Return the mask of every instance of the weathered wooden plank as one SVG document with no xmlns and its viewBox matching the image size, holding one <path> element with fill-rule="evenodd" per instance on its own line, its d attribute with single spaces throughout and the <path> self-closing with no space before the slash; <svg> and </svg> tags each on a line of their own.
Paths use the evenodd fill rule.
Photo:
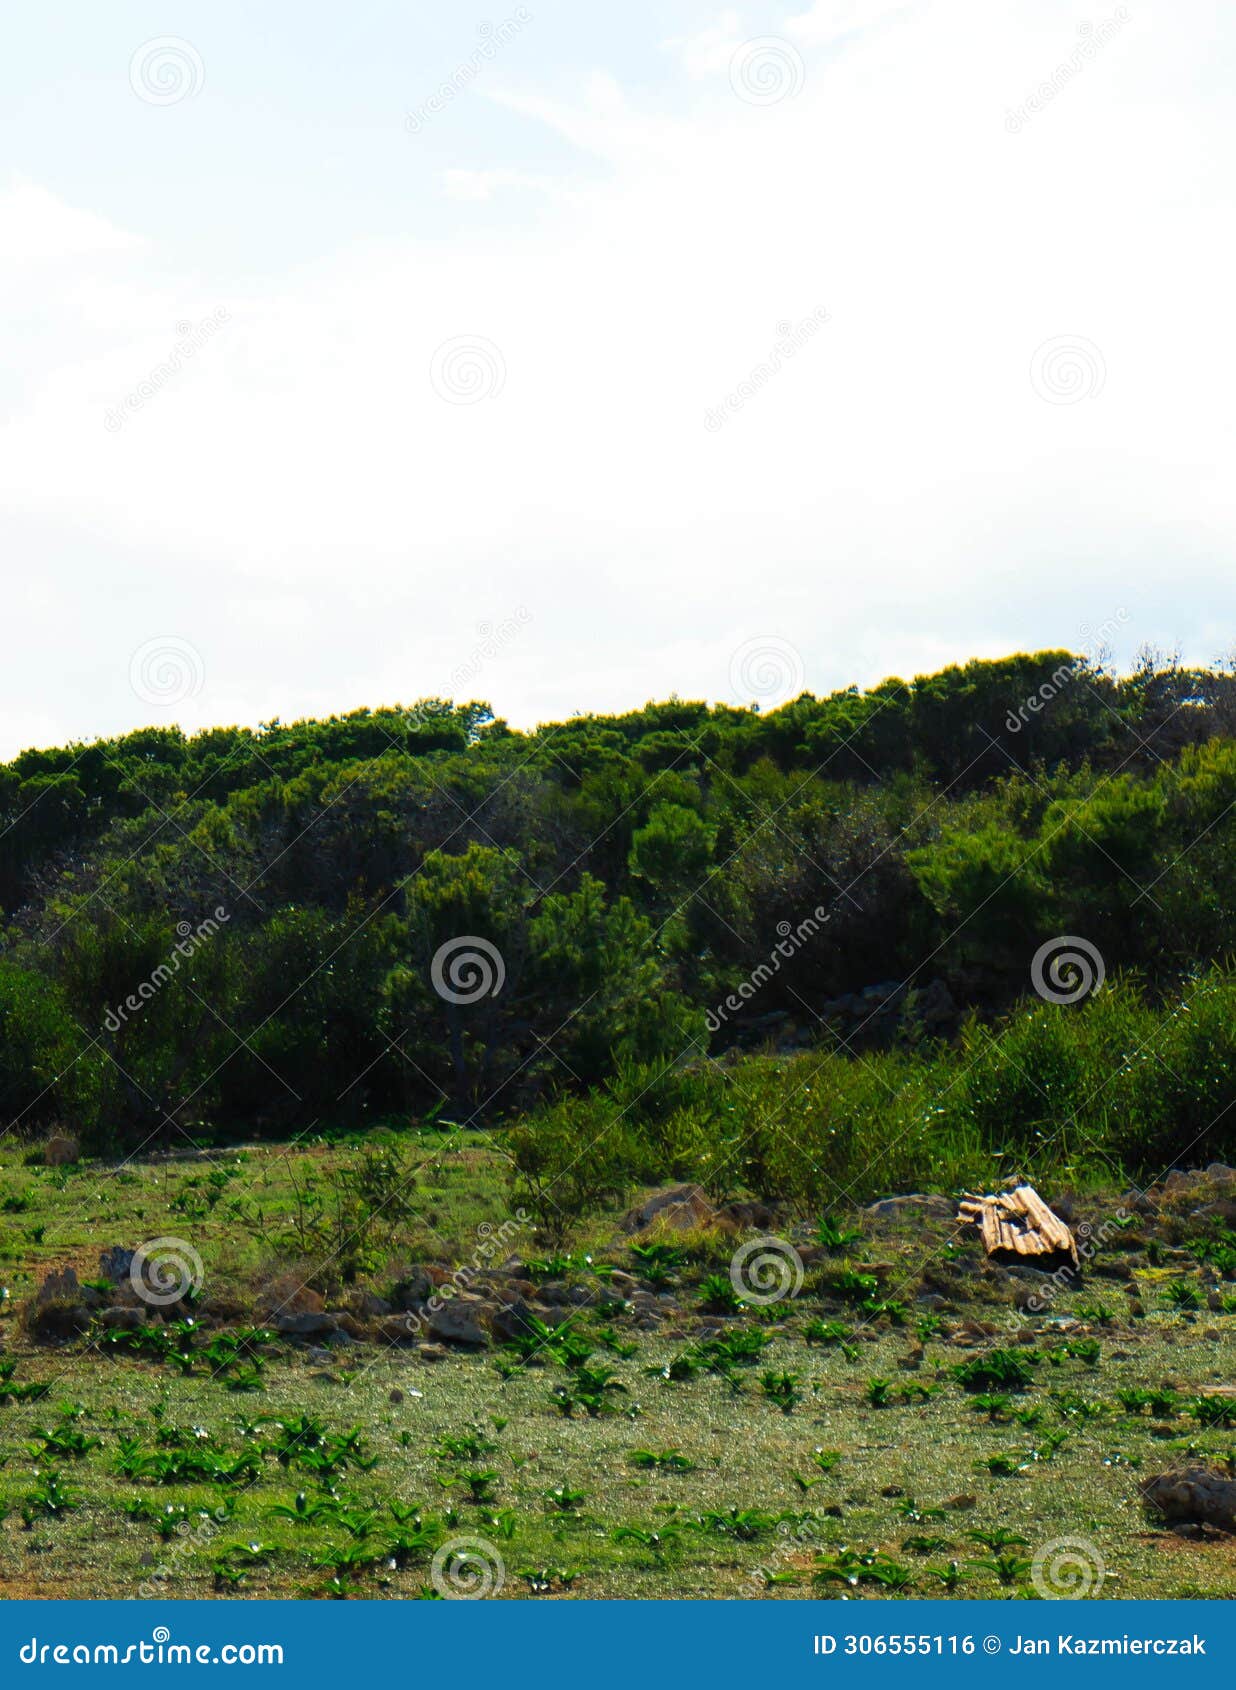
<svg viewBox="0 0 1236 1690">
<path fill-rule="evenodd" d="M 965 1194 L 959 1208 L 959 1218 L 979 1228 L 986 1253 L 993 1257 L 1014 1257 L 1035 1266 L 1057 1266 L 1064 1262 L 1079 1265 L 1076 1245 L 1068 1227 L 1043 1201 L 1030 1185 L 1020 1185 L 1003 1193 L 983 1195 Z"/>
</svg>

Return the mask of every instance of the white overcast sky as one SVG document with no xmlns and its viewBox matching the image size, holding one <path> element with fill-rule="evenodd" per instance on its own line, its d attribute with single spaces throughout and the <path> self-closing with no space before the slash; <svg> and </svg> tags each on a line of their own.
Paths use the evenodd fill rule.
<svg viewBox="0 0 1236 1690">
<path fill-rule="evenodd" d="M 254 722 L 442 694 L 482 698 L 518 726 L 671 695 L 741 702 L 760 655 L 815 692 L 1020 648 L 1083 647 L 1105 626 L 1120 660 L 1148 641 L 1209 661 L 1232 649 L 1236 542 L 1233 442 L 1236 7 L 1209 1 L 799 0 L 798 7 L 497 0 L 484 11 L 458 0 L 8 4 L 0 54 L 0 755 L 155 722 Z M 125 408 L 194 324 L 220 325 L 141 406 Z M 784 339 L 788 323 L 802 344 L 739 404 L 726 403 Z"/>
</svg>

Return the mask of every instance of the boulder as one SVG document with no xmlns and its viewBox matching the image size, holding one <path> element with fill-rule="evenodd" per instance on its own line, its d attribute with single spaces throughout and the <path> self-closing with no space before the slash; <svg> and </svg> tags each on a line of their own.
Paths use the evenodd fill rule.
<svg viewBox="0 0 1236 1690">
<path fill-rule="evenodd" d="M 336 1317 L 323 1312 L 282 1313 L 275 1319 L 275 1328 L 278 1333 L 285 1336 L 315 1336 L 335 1332 L 337 1328 Z"/>
<path fill-rule="evenodd" d="M 626 1215 L 622 1224 L 624 1232 L 629 1234 L 643 1231 L 653 1226 L 675 1230 L 684 1230 L 717 1224 L 718 1212 L 700 1186 L 693 1184 L 679 1184 L 654 1193 Z"/>
<path fill-rule="evenodd" d="M 1139 1487 L 1143 1499 L 1169 1521 L 1199 1522 L 1216 1526 L 1228 1532 L 1236 1531 L 1236 1480 L 1222 1473 L 1198 1466 L 1194 1466 L 1166 1472 L 1143 1481 Z"/>
<path fill-rule="evenodd" d="M 523 1297 L 516 1297 L 495 1307 L 491 1320 L 493 1335 L 502 1341 L 530 1335 L 534 1332 L 534 1320 L 546 1318 L 541 1312 L 534 1310 Z"/>
<path fill-rule="evenodd" d="M 268 1282 L 259 1294 L 255 1306 L 258 1314 L 264 1321 L 284 1316 L 322 1313 L 325 1307 L 323 1299 L 319 1293 L 303 1282 L 303 1277 L 295 1273 L 285 1273 Z"/>
<path fill-rule="evenodd" d="M 128 1307 L 114 1307 L 103 1310 L 99 1317 L 100 1324 L 104 1329 L 133 1331 L 141 1329 L 144 1324 L 144 1314 L 140 1308 Z"/>
<path fill-rule="evenodd" d="M 394 1345 L 411 1345 L 418 1341 L 422 1329 L 420 1321 L 408 1313 L 400 1315 L 389 1315 L 377 1321 L 374 1328 L 374 1335 L 379 1342 Z"/>
<path fill-rule="evenodd" d="M 435 1291 L 435 1282 L 424 1267 L 416 1267 L 393 1287 L 391 1299 L 396 1309 L 411 1310 L 428 1301 Z"/>
<path fill-rule="evenodd" d="M 112 1285 L 118 1286 L 129 1278 L 136 1254 L 134 1250 L 117 1245 L 103 1250 L 99 1257 L 100 1276 L 108 1279 Z"/>
<path fill-rule="evenodd" d="M 49 1273 L 40 1286 L 36 1298 L 37 1306 L 44 1307 L 53 1303 L 77 1303 L 81 1301 L 81 1290 L 75 1270 L 71 1267 L 67 1267 L 60 1271 Z"/>
<path fill-rule="evenodd" d="M 436 1336 L 448 1342 L 472 1346 L 485 1346 L 489 1341 L 489 1334 L 485 1322 L 493 1318 L 493 1305 L 460 1296 L 442 1300 L 428 1310 L 427 1321 L 429 1330 Z"/>
</svg>

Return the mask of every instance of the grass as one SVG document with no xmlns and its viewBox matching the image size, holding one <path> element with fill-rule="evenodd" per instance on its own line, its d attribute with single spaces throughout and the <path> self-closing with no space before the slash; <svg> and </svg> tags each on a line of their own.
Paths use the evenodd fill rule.
<svg viewBox="0 0 1236 1690">
<path fill-rule="evenodd" d="M 1085 1289 L 1061 1292 L 1021 1342 L 1008 1278 L 985 1270 L 976 1247 L 910 1224 L 869 1225 L 808 1273 L 800 1297 L 773 1310 L 729 1310 L 706 1251 L 633 1254 L 611 1215 L 596 1219 L 566 1259 L 543 1264 L 574 1280 L 614 1266 L 679 1299 L 670 1318 L 648 1331 L 622 1304 L 578 1313 L 567 1334 L 520 1357 L 458 1352 L 429 1364 L 415 1350 L 346 1344 L 327 1357 L 249 1332 L 240 1344 L 190 1339 L 189 1371 L 144 1346 L 33 1345 L 15 1308 L 53 1267 L 93 1276 L 102 1246 L 171 1235 L 189 1239 L 206 1264 L 208 1294 L 221 1283 L 242 1299 L 287 1266 L 264 1256 L 259 1232 L 238 1230 L 233 1201 L 289 1214 L 306 1177 L 329 1181 L 347 1144 L 223 1151 L 208 1159 L 48 1170 L 0 1148 L 0 1193 L 18 1202 L 4 1213 L 0 1346 L 0 1595 L 128 1597 L 154 1582 L 174 1597 L 424 1596 L 434 1553 L 459 1535 L 484 1537 L 507 1569 L 503 1597 L 998 1597 L 1026 1592 L 1035 1547 L 1064 1535 L 1091 1539 L 1107 1567 L 1104 1596 L 1221 1597 L 1233 1588 L 1236 1540 L 1189 1540 L 1145 1518 L 1136 1483 L 1190 1452 L 1221 1461 L 1236 1447 L 1230 1403 L 1210 1393 L 1232 1376 L 1233 1317 L 1166 1294 L 1171 1283 L 1198 1284 L 1198 1261 L 1172 1236 L 1156 1264 L 1122 1233 L 1110 1254 L 1133 1259 L 1147 1314 L 1128 1318 L 1123 1288 L 1094 1274 Z M 415 1137 L 417 1216 L 399 1242 L 400 1260 L 466 1261 L 479 1227 L 506 1219 L 500 1148 L 438 1132 Z M 878 1259 L 880 1279 L 912 1313 L 909 1325 L 855 1306 Z M 914 1297 L 943 1283 L 947 1308 L 917 1319 Z M 966 1338 L 966 1322 L 996 1323 L 999 1336 Z M 370 1276 L 379 1291 L 401 1268 L 393 1261 Z M 1068 1317 L 1088 1317 L 1093 1330 L 1061 1329 Z"/>
</svg>

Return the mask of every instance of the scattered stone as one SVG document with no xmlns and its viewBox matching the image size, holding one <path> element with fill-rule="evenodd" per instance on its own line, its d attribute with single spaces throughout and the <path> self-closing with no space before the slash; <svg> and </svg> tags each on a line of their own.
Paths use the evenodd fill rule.
<svg viewBox="0 0 1236 1690">
<path fill-rule="evenodd" d="M 355 1312 L 359 1315 L 366 1318 L 379 1318 L 391 1315 L 394 1311 L 391 1303 L 373 1293 L 365 1291 L 356 1299 Z"/>
<path fill-rule="evenodd" d="M 377 1322 L 374 1328 L 374 1334 L 378 1341 L 392 1345 L 409 1345 L 417 1342 L 422 1330 L 422 1323 L 408 1313 L 401 1315 L 389 1315 Z"/>
<path fill-rule="evenodd" d="M 880 1494 L 886 1498 L 899 1498 L 904 1497 L 905 1493 L 904 1488 L 897 1485 L 890 1484 L 882 1488 Z"/>
<path fill-rule="evenodd" d="M 389 1392 L 388 1401 L 394 1406 L 401 1405 L 404 1401 L 404 1394 L 399 1388 L 394 1388 Z"/>
<path fill-rule="evenodd" d="M 275 1323 L 276 1330 L 283 1336 L 317 1336 L 335 1332 L 337 1328 L 335 1316 L 324 1313 L 307 1312 L 301 1313 L 282 1314 L 277 1317 Z"/>
<path fill-rule="evenodd" d="M 420 1360 L 424 1362 L 439 1362 L 448 1359 L 448 1351 L 444 1346 L 435 1344 L 423 1344 L 418 1351 Z"/>
<path fill-rule="evenodd" d="M 430 1299 L 436 1288 L 435 1284 L 424 1267 L 416 1267 L 393 1288 L 392 1297 L 395 1308 L 405 1310 L 412 1310 Z"/>
<path fill-rule="evenodd" d="M 103 1310 L 99 1317 L 99 1322 L 105 1329 L 133 1331 L 140 1330 L 145 1324 L 142 1310 L 131 1307 L 114 1307 Z"/>
<path fill-rule="evenodd" d="M 284 1316 L 323 1313 L 325 1304 L 321 1295 L 303 1282 L 301 1277 L 294 1273 L 285 1273 L 268 1283 L 259 1294 L 255 1305 L 258 1315 L 265 1321 Z"/>
<path fill-rule="evenodd" d="M 975 1508 L 978 1500 L 976 1494 L 963 1493 L 946 1500 L 943 1504 L 943 1508 L 954 1511 L 965 1511 Z"/>
<path fill-rule="evenodd" d="M 1197 1522 L 1218 1526 L 1227 1532 L 1236 1531 L 1236 1480 L 1211 1469 L 1195 1466 L 1170 1471 L 1146 1480 L 1138 1487 L 1144 1500 L 1167 1520 Z"/>
<path fill-rule="evenodd" d="M 436 1336 L 449 1342 L 479 1347 L 489 1343 L 489 1335 L 481 1320 L 492 1317 L 493 1310 L 490 1304 L 454 1296 L 429 1309 L 427 1320 L 428 1327 Z"/>
<path fill-rule="evenodd" d="M 644 1231 L 653 1225 L 674 1230 L 687 1230 L 716 1224 L 720 1215 L 701 1187 L 693 1184 L 680 1184 L 654 1193 L 627 1214 L 622 1223 L 623 1231 L 629 1234 Z"/>
<path fill-rule="evenodd" d="M 59 1272 L 52 1272 L 44 1279 L 37 1293 L 37 1304 L 41 1307 L 54 1303 L 80 1303 L 81 1290 L 75 1270 L 70 1266 Z"/>
<path fill-rule="evenodd" d="M 954 1204 L 950 1198 L 937 1194 L 911 1193 L 882 1199 L 867 1206 L 866 1213 L 883 1218 L 924 1217 L 952 1220 L 954 1216 Z"/>
</svg>

